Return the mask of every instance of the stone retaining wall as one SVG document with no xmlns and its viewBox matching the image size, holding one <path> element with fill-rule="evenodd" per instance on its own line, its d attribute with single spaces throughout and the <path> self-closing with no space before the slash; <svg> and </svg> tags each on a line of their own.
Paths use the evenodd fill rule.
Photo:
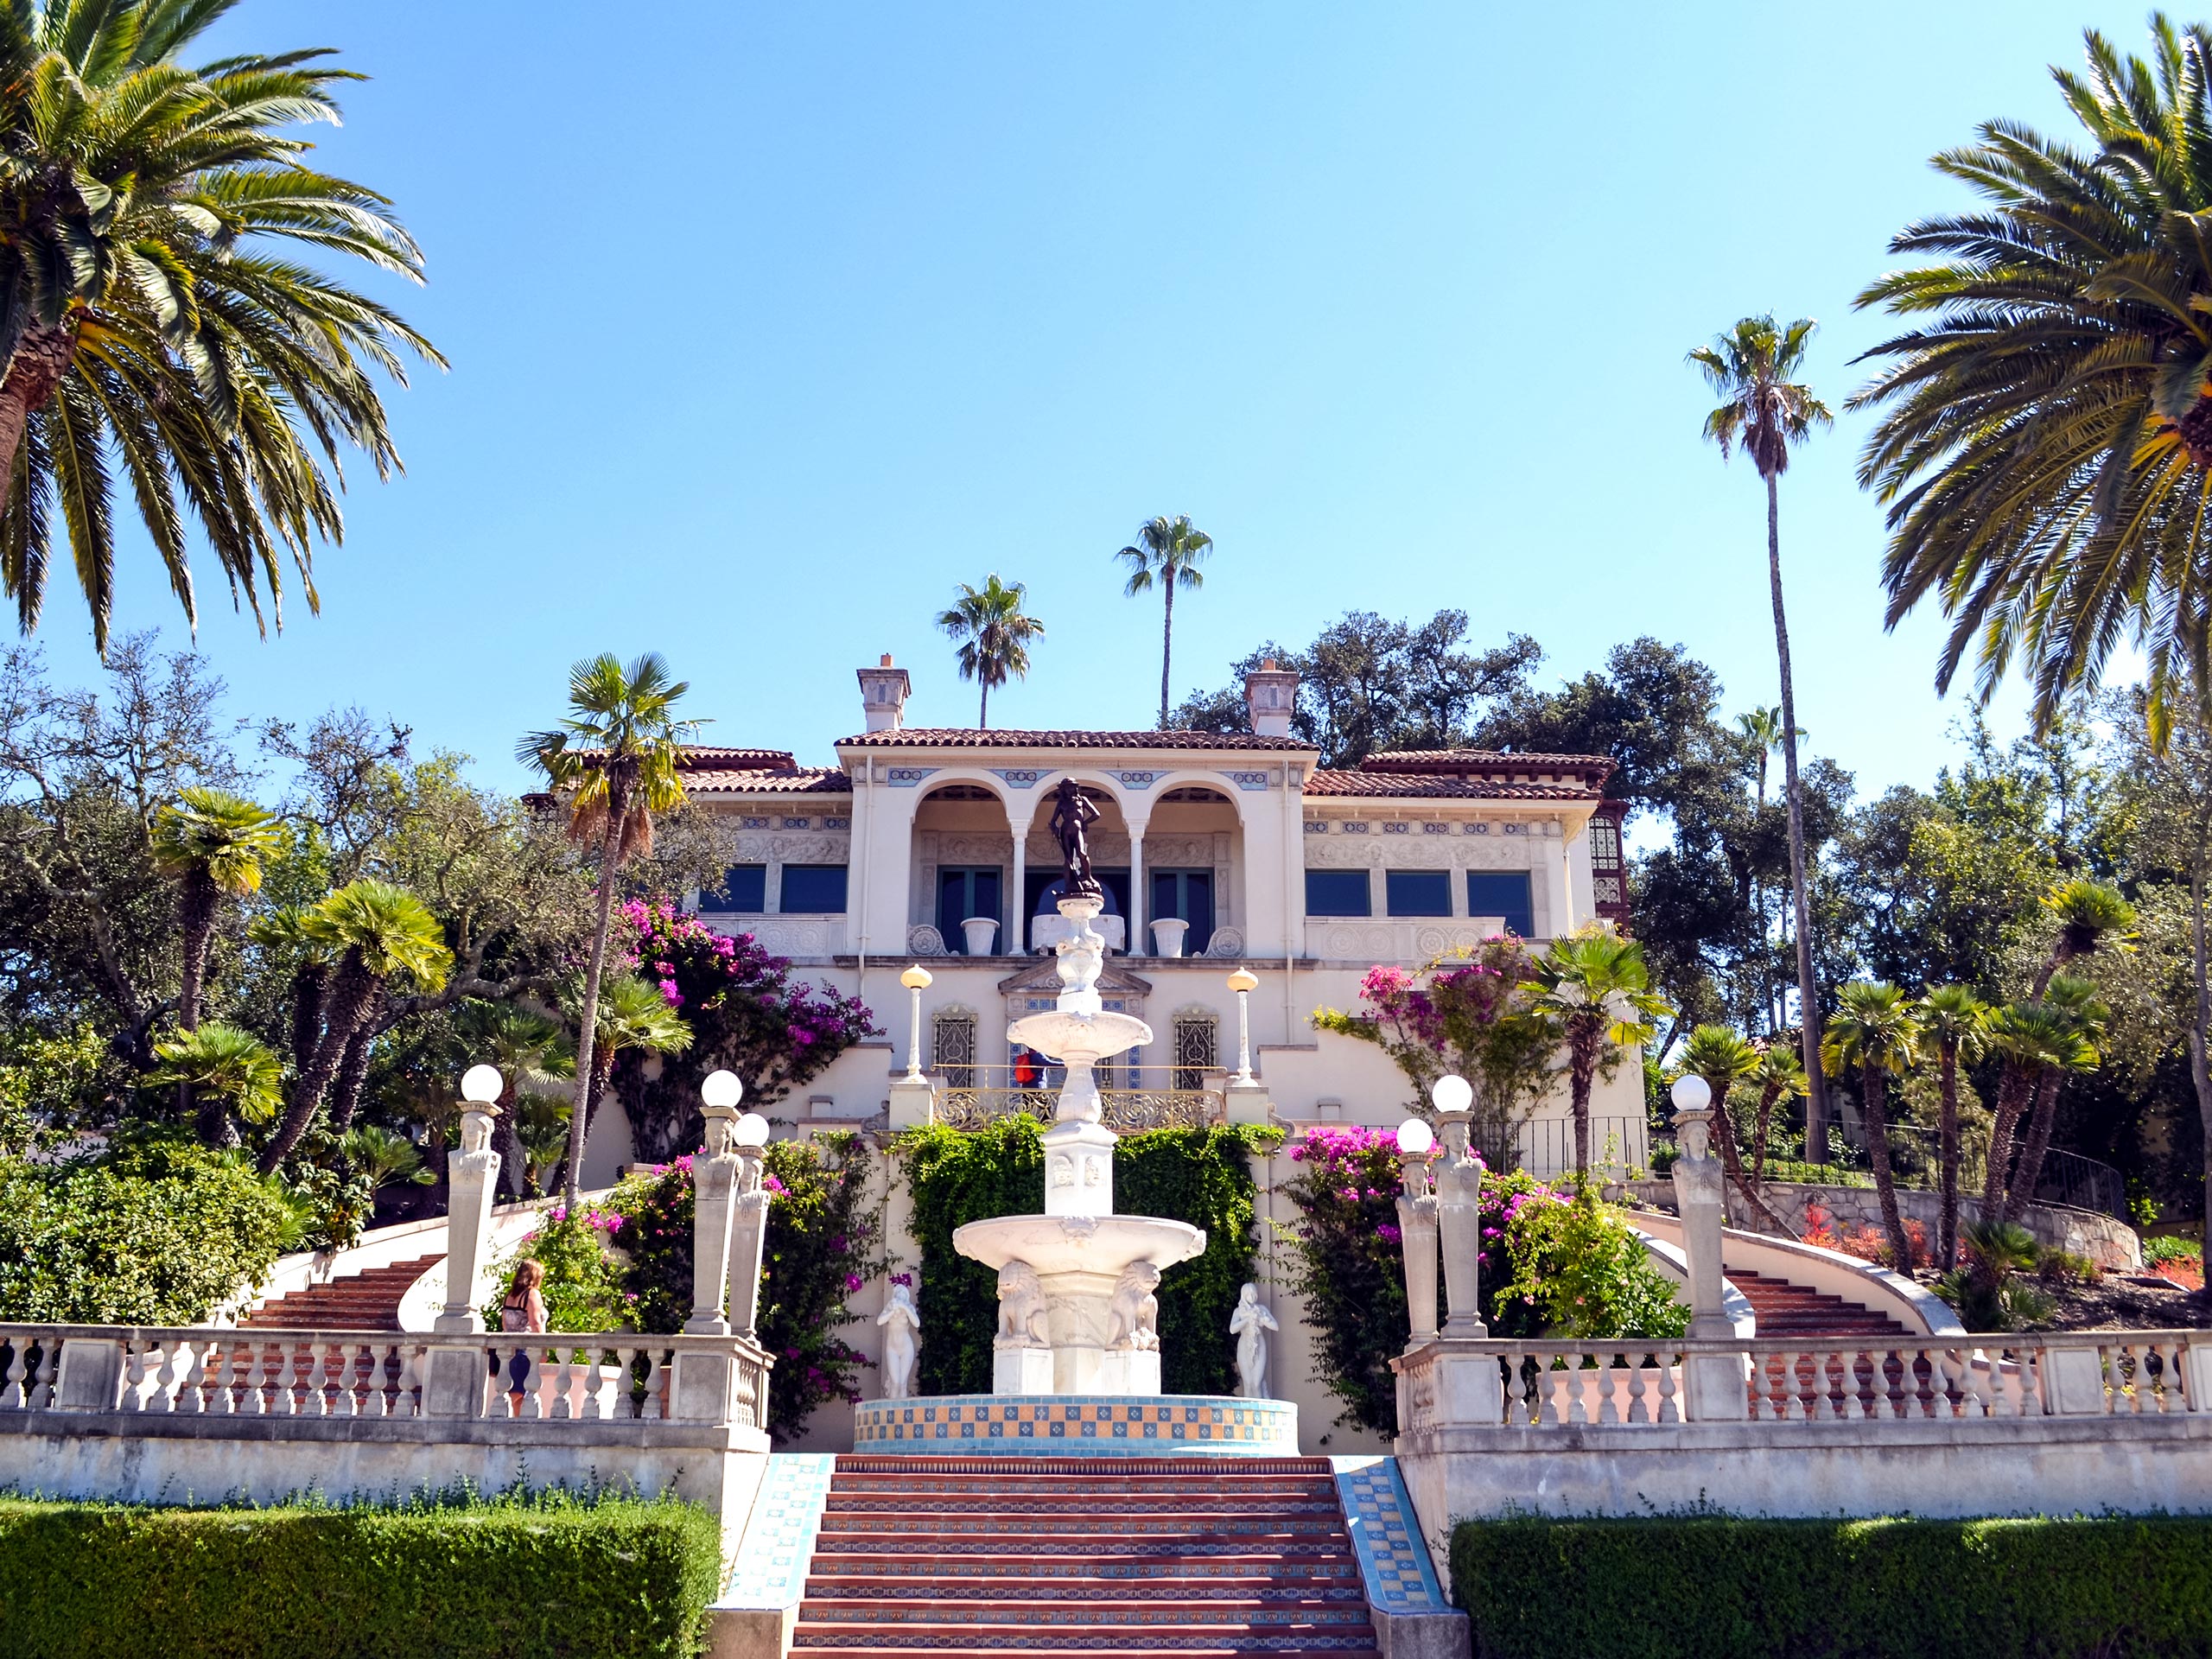
<svg viewBox="0 0 2212 1659">
<path fill-rule="evenodd" d="M 2135 1271 L 2142 1268 L 2141 1241 L 2132 1225 L 2101 1212 L 2033 1203 L 2021 1218 L 2040 1243 L 2087 1256 L 2108 1271 Z M 1807 1205 L 1816 1203 L 1827 1212 L 1839 1236 L 1864 1229 L 1882 1230 L 1877 1195 L 1872 1187 L 1834 1186 L 1769 1181 L 1762 1190 L 1770 1206 L 1799 1236 L 1805 1230 Z M 1933 1238 L 1938 1221 L 1939 1198 L 1934 1192 L 1901 1188 L 1895 1194 L 1903 1217 L 1922 1221 Z M 1671 1212 L 1675 1202 L 1672 1181 L 1660 1179 L 1620 1183 L 1619 1189 L 1627 1197 Z M 1727 1190 L 1730 1225 L 1750 1230 L 1767 1230 L 1732 1185 Z M 1979 1219 L 1980 1199 L 1961 1196 L 1961 1227 Z"/>
</svg>

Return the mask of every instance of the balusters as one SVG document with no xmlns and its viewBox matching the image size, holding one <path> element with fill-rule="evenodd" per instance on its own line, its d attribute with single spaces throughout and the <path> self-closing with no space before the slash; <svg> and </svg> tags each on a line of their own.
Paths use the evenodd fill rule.
<svg viewBox="0 0 2212 1659">
<path fill-rule="evenodd" d="M 1682 1421 L 1679 1391 L 1680 1357 L 1662 1353 L 1658 1356 L 1657 1384 L 1658 1404 L 1656 1421 L 1662 1424 L 1676 1424 Z"/>
<path fill-rule="evenodd" d="M 664 1416 L 663 1393 L 666 1380 L 667 1367 L 664 1359 L 664 1351 L 657 1347 L 648 1351 L 649 1366 L 640 1416 L 647 1421 L 661 1421 Z"/>
<path fill-rule="evenodd" d="M 135 1413 L 143 1409 L 142 1393 L 146 1385 L 145 1354 L 149 1344 L 143 1338 L 131 1337 L 124 1338 L 122 1344 L 124 1359 L 120 1399 L 120 1410 Z"/>
<path fill-rule="evenodd" d="M 0 1410 L 24 1409 L 27 1405 L 26 1379 L 32 1374 L 29 1359 L 29 1345 L 28 1338 L 18 1334 L 9 1340 L 10 1359 L 3 1380 L 0 1380 Z"/>
<path fill-rule="evenodd" d="M 396 1345 L 401 1358 L 397 1386 L 389 1414 L 410 1419 L 421 1414 L 421 1377 L 420 1357 L 425 1350 L 421 1346 L 411 1343 Z"/>
<path fill-rule="evenodd" d="M 551 1419 L 566 1420 L 576 1415 L 572 1392 L 578 1380 L 571 1350 L 564 1358 L 563 1351 L 556 1351 L 547 1357 L 546 1363 L 549 1408 L 543 1414 Z"/>
</svg>

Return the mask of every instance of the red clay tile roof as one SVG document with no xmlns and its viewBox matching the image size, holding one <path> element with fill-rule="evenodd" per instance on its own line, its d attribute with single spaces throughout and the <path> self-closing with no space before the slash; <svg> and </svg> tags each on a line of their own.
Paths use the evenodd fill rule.
<svg viewBox="0 0 2212 1659">
<path fill-rule="evenodd" d="M 1525 753 L 1459 749 L 1456 750 L 1389 751 L 1371 754 L 1359 765 L 1362 772 L 1457 776 L 1570 772 L 1604 778 L 1616 770 L 1611 757 L 1595 754 Z"/>
<path fill-rule="evenodd" d="M 1351 770 L 1318 770 L 1308 776 L 1305 788 L 1306 797 L 1347 797 L 1490 799 L 1541 801 L 1596 801 L 1603 792 L 1596 781 L 1514 782 L 1508 779 Z"/>
<path fill-rule="evenodd" d="M 1223 750 L 1313 752 L 1314 746 L 1294 738 L 1263 736 L 1249 733 L 1218 734 L 1186 731 L 1139 731 L 1021 730 L 989 728 L 888 728 L 841 739 L 837 747 L 906 747 Z"/>
<path fill-rule="evenodd" d="M 786 766 L 779 768 L 685 768 L 684 783 L 688 791 L 722 794 L 850 793 L 852 779 L 840 769 Z"/>
<path fill-rule="evenodd" d="M 683 746 L 681 765 L 685 771 L 740 769 L 743 770 L 784 771 L 794 768 L 795 760 L 792 752 L 763 747 L 728 747 L 694 744 Z"/>
</svg>

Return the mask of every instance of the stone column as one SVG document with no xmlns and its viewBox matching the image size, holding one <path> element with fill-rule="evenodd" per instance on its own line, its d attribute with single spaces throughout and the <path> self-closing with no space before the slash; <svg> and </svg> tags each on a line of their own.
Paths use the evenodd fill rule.
<svg viewBox="0 0 2212 1659">
<path fill-rule="evenodd" d="M 705 1107 L 705 1149 L 691 1163 L 695 1188 L 695 1259 L 692 1313 L 683 1328 L 685 1334 L 728 1335 L 732 1329 L 723 1310 L 732 1239 L 736 1179 L 741 1160 L 734 1147 L 735 1111 L 732 1107 Z"/>
<path fill-rule="evenodd" d="M 464 1099 L 461 1123 L 461 1149 L 448 1154 L 449 1196 L 447 1262 L 447 1300 L 434 1321 L 434 1331 L 455 1336 L 480 1335 L 486 1330 L 480 1311 L 481 1272 L 501 1158 L 490 1147 L 496 1109 L 490 1100 Z M 427 1417 L 474 1417 L 484 1415 L 488 1379 L 485 1344 L 480 1341 L 432 1345 L 426 1355 L 422 1410 Z M 477 1081 L 473 1070 L 467 1084 Z"/>
<path fill-rule="evenodd" d="M 1427 1148 L 1414 1151 L 1401 1148 L 1402 1193 L 1396 1203 L 1402 1233 L 1405 1281 L 1409 1314 L 1409 1349 L 1433 1339 L 1439 1334 L 1435 1323 L 1439 1258 L 1438 1200 L 1431 1189 L 1429 1173 L 1432 1154 Z"/>
<path fill-rule="evenodd" d="M 1442 1334 L 1448 1337 L 1483 1338 L 1489 1334 L 1481 1313 L 1479 1294 L 1480 1229 L 1478 1203 L 1483 1167 L 1468 1145 L 1471 1113 L 1465 1110 L 1439 1112 L 1443 1157 L 1435 1172 L 1437 1211 L 1447 1311 Z"/>
<path fill-rule="evenodd" d="M 1671 1170 L 1682 1228 L 1692 1314 L 1689 1334 L 1693 1339 L 1728 1339 L 1734 1330 L 1723 1308 L 1722 1232 L 1725 1213 L 1725 1177 L 1722 1161 L 1711 1153 L 1711 1090 L 1702 1078 L 1686 1074 L 1673 1085 L 1674 1120 L 1680 1152 Z M 1747 1361 L 1734 1355 L 1692 1355 L 1686 1359 L 1683 1393 L 1685 1416 L 1693 1421 L 1738 1421 L 1747 1417 Z"/>
<path fill-rule="evenodd" d="M 757 1319 L 765 1231 L 771 1196 L 765 1188 L 762 1149 L 741 1143 L 736 1148 L 739 1165 L 736 1177 L 728 1269 L 729 1323 L 736 1336 L 757 1341 Z"/>
<path fill-rule="evenodd" d="M 1027 871 L 1026 856 L 1027 820 L 1020 817 L 1021 807 L 1027 807 L 1033 816 L 1033 802 L 1025 801 L 1019 805 L 1009 798 L 1007 809 L 1012 835 L 1011 888 L 1005 903 L 1006 920 L 1001 937 L 1009 941 L 1006 953 L 1019 957 L 1027 955 L 1026 885 Z"/>
<path fill-rule="evenodd" d="M 1123 805 L 1124 822 L 1128 829 L 1130 850 L 1130 899 L 1127 920 L 1128 935 L 1128 955 L 1144 956 L 1153 954 L 1153 943 L 1144 931 L 1148 920 L 1148 898 L 1144 871 L 1142 844 L 1147 817 L 1134 817 Z"/>
</svg>

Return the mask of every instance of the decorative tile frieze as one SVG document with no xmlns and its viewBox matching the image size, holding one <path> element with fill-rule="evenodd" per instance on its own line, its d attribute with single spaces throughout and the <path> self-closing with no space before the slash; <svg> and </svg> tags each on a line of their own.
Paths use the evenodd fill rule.
<svg viewBox="0 0 2212 1659">
<path fill-rule="evenodd" d="M 918 785 L 938 769 L 932 767 L 903 767 L 893 766 L 886 769 L 885 780 L 887 785 L 895 787 L 912 787 Z"/>
<path fill-rule="evenodd" d="M 1155 771 L 1122 771 L 1111 774 L 1124 786 L 1135 789 L 1148 788 L 1157 781 L 1161 774 Z"/>
<path fill-rule="evenodd" d="M 1061 1395 L 1027 1399 L 990 1395 L 950 1395 L 922 1400 L 863 1401 L 855 1407 L 855 1451 L 863 1453 L 912 1452 L 1011 1455 L 1155 1456 L 1185 1452 L 1279 1456 L 1297 1454 L 1296 1407 L 1293 1402 L 1166 1395 L 1151 1397 Z"/>
<path fill-rule="evenodd" d="M 1424 835 L 1433 836 L 1449 835 L 1452 831 L 1452 827 L 1449 823 L 1430 821 L 1422 823 L 1421 827 Z"/>
<path fill-rule="evenodd" d="M 1364 821 L 1351 821 L 1344 823 L 1342 827 L 1344 833 L 1349 835 L 1368 835 L 1370 830 L 1370 825 Z"/>
<path fill-rule="evenodd" d="M 765 830 L 772 827 L 772 819 L 764 816 L 744 816 L 740 818 L 740 828 L 745 830 Z"/>
<path fill-rule="evenodd" d="M 844 817 L 830 817 L 821 819 L 821 827 L 826 830 L 849 830 L 851 824 L 851 818 Z"/>
<path fill-rule="evenodd" d="M 771 1454 L 728 1580 L 716 1605 L 745 1608 L 787 1608 L 801 1600 L 834 1473 L 834 1454 Z"/>
<path fill-rule="evenodd" d="M 804 830 L 811 827 L 812 820 L 805 817 L 787 817 L 782 818 L 782 827 L 788 830 Z"/>
<path fill-rule="evenodd" d="M 1035 786 L 1046 774 L 1044 771 L 1037 769 L 1013 769 L 990 768 L 993 774 L 1012 787 L 1026 789 Z"/>
<path fill-rule="evenodd" d="M 1450 1611 L 1430 1551 L 1420 1531 L 1419 1521 L 1394 1457 L 1340 1455 L 1331 1459 L 1348 1533 L 1359 1560 L 1369 1601 L 1379 1611 L 1394 1615 Z"/>
<path fill-rule="evenodd" d="M 1269 787 L 1269 774 L 1262 771 L 1230 771 L 1221 774 L 1242 791 L 1262 791 Z"/>
<path fill-rule="evenodd" d="M 1404 836 L 1409 833 L 1410 826 L 1404 822 L 1392 821 L 1384 823 L 1382 827 L 1385 834 Z"/>
<path fill-rule="evenodd" d="M 1304 824 L 1305 832 L 1308 835 L 1327 835 L 1330 825 L 1325 822 L 1316 820 L 1308 820 Z"/>
</svg>

